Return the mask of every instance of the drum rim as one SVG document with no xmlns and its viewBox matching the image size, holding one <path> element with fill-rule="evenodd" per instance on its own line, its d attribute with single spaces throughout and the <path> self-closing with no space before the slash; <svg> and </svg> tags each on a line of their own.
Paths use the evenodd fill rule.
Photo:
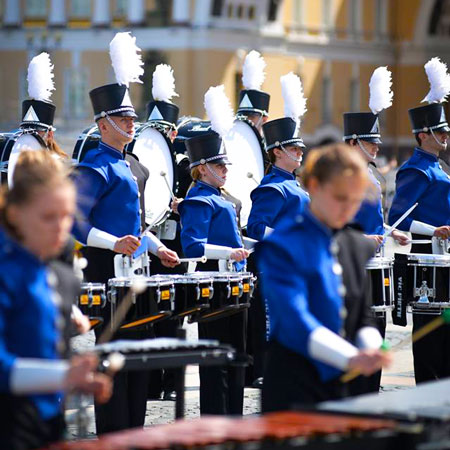
<svg viewBox="0 0 450 450">
<path fill-rule="evenodd" d="M 27 130 L 19 129 L 14 132 L 1 133 L 4 134 L 9 134 L 10 136 L 6 141 L 3 147 L 2 151 L 0 155 L 0 161 L 2 165 L 7 162 L 9 163 L 9 159 L 11 154 L 12 149 L 19 138 L 24 135 L 30 135 L 34 137 L 43 148 L 43 150 L 47 148 L 45 143 L 43 139 L 36 130 L 32 129 Z M 7 160 L 5 158 L 7 154 Z"/>
<path fill-rule="evenodd" d="M 84 129 L 78 137 L 72 154 L 72 159 L 76 161 L 77 163 L 81 163 L 80 157 L 81 153 L 80 149 L 82 149 L 87 138 L 92 135 L 97 131 L 99 135 L 99 137 L 98 141 L 102 140 L 101 139 L 100 133 L 99 133 L 97 124 L 93 124 L 89 127 Z"/>
<path fill-rule="evenodd" d="M 258 142 L 259 142 L 262 153 L 264 170 L 266 170 L 268 162 L 267 159 L 267 153 L 265 149 L 265 143 L 263 138 L 252 121 L 248 119 L 244 116 L 237 115 L 235 121 L 233 122 L 238 122 L 238 121 L 246 123 L 252 130 L 257 138 Z"/>
<path fill-rule="evenodd" d="M 81 289 L 87 288 L 90 288 L 105 289 L 105 283 L 93 282 L 83 282 L 79 284 Z"/>
<path fill-rule="evenodd" d="M 407 254 L 407 260 L 412 261 L 416 260 L 418 264 L 410 264 L 413 265 L 427 265 L 423 263 L 441 263 L 436 265 L 443 265 L 443 263 L 448 263 L 450 266 L 450 255 L 426 254 Z M 427 264 L 432 266 L 435 264 Z"/>
<path fill-rule="evenodd" d="M 156 280 L 151 277 L 115 277 L 108 280 L 108 286 L 117 287 L 130 287 L 134 281 L 138 278 L 139 283 L 144 283 L 148 287 L 169 286 L 174 284 L 170 279 L 162 280 Z"/>
</svg>

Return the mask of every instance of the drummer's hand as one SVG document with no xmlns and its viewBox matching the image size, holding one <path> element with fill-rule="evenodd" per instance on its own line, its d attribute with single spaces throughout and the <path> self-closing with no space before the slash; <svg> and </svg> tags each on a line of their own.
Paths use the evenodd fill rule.
<svg viewBox="0 0 450 450">
<path fill-rule="evenodd" d="M 117 240 L 114 246 L 114 252 L 124 254 L 130 256 L 139 248 L 140 244 L 140 240 L 136 237 L 132 235 L 128 235 L 122 237 Z"/>
<path fill-rule="evenodd" d="M 173 212 L 178 214 L 178 208 L 179 204 L 183 201 L 183 198 L 178 198 L 176 197 L 172 200 L 171 205 L 170 205 Z"/>
<path fill-rule="evenodd" d="M 409 244 L 410 242 L 409 237 L 404 233 L 398 230 L 393 230 L 391 234 L 393 239 L 400 245 L 404 246 Z"/>
<path fill-rule="evenodd" d="M 91 326 L 88 316 L 84 315 L 80 312 L 80 314 L 72 315 L 71 320 L 76 329 L 79 334 L 83 334 L 88 332 L 90 330 Z"/>
<path fill-rule="evenodd" d="M 99 403 L 104 403 L 108 401 L 112 393 L 112 381 L 109 376 L 96 372 L 98 365 L 98 359 L 95 355 L 90 354 L 86 355 L 74 356 L 70 362 L 70 367 L 66 375 L 65 384 L 66 389 L 77 391 L 87 394 L 93 394 Z"/>
<path fill-rule="evenodd" d="M 439 226 L 441 227 L 437 227 L 434 232 L 434 236 L 445 239 L 450 237 L 450 226 Z"/>
<path fill-rule="evenodd" d="M 363 235 L 367 238 L 375 241 L 377 245 L 381 245 L 383 242 L 383 236 L 381 235 Z"/>
<path fill-rule="evenodd" d="M 179 259 L 177 253 L 169 249 L 165 246 L 160 246 L 157 251 L 157 255 L 161 262 L 164 266 L 172 268 L 180 264 Z"/>
<path fill-rule="evenodd" d="M 378 349 L 368 349 L 364 350 L 360 350 L 357 355 L 351 358 L 348 365 L 348 370 L 356 370 L 362 374 L 368 376 L 374 373 L 382 368 L 390 365 L 392 361 L 392 357 L 389 351 Z"/>
<path fill-rule="evenodd" d="M 249 251 L 243 248 L 236 248 L 231 251 L 230 259 L 231 259 L 237 262 L 239 262 L 247 258 L 248 258 L 249 254 L 250 254 Z"/>
</svg>

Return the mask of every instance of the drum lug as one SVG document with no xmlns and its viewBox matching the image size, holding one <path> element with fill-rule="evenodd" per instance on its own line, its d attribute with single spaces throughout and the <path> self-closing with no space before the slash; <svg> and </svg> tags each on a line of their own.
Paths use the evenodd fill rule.
<svg viewBox="0 0 450 450">
<path fill-rule="evenodd" d="M 243 282 L 241 281 L 240 280 L 238 285 L 239 289 L 239 293 L 238 298 L 241 298 L 243 294 Z"/>
<path fill-rule="evenodd" d="M 230 284 L 230 282 L 228 282 L 227 289 L 227 298 L 230 298 L 231 296 L 232 290 Z"/>
<path fill-rule="evenodd" d="M 249 297 L 252 297 L 255 287 L 255 278 L 253 277 L 251 278 L 250 279 L 250 283 L 249 281 L 250 288 L 249 293 Z"/>
<path fill-rule="evenodd" d="M 101 308 L 103 309 L 106 305 L 106 296 L 104 292 L 102 292 L 100 298 L 101 296 Z"/>
<path fill-rule="evenodd" d="M 201 290 L 198 284 L 197 284 L 195 289 L 196 293 L 196 301 L 199 301 L 201 294 Z"/>
<path fill-rule="evenodd" d="M 159 285 L 156 292 L 157 298 L 157 303 L 160 303 L 161 297 L 161 291 Z"/>
<path fill-rule="evenodd" d="M 90 290 L 89 289 L 87 294 L 88 298 L 88 308 L 91 308 L 93 304 L 93 292 Z"/>
<path fill-rule="evenodd" d="M 213 298 L 214 294 L 214 287 L 212 282 L 210 287 L 209 294 L 209 300 L 211 300 Z"/>
<path fill-rule="evenodd" d="M 175 309 L 175 295 L 176 291 L 174 286 L 173 286 L 169 288 L 170 296 L 171 311 L 174 311 Z"/>
<path fill-rule="evenodd" d="M 108 300 L 109 300 L 112 305 L 115 305 L 116 301 L 116 296 L 117 298 L 116 291 L 116 290 L 113 286 L 107 293 Z"/>
</svg>

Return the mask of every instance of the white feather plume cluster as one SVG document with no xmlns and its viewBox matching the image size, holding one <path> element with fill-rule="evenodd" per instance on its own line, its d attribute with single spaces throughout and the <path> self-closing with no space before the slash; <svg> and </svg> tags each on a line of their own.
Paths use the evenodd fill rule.
<svg viewBox="0 0 450 450">
<path fill-rule="evenodd" d="M 214 86 L 209 88 L 204 97 L 204 104 L 206 112 L 211 123 L 211 128 L 222 137 L 226 136 L 233 126 L 234 120 L 234 114 L 229 100 L 225 93 L 224 85 Z"/>
<path fill-rule="evenodd" d="M 172 98 L 179 95 L 175 91 L 175 81 L 173 73 L 173 70 L 170 65 L 164 64 L 158 64 L 153 72 L 152 81 L 152 95 L 155 100 L 159 101 L 170 102 Z"/>
<path fill-rule="evenodd" d="M 264 59 L 259 52 L 253 50 L 248 53 L 245 59 L 243 66 L 243 74 L 242 79 L 243 85 L 245 89 L 260 90 L 265 79 L 265 72 L 264 70 L 266 66 Z"/>
<path fill-rule="evenodd" d="M 392 83 L 391 72 L 384 66 L 376 68 L 371 77 L 369 84 L 370 91 L 369 106 L 373 114 L 377 115 L 379 112 L 392 106 L 393 96 L 394 95 L 391 89 Z"/>
<path fill-rule="evenodd" d="M 291 117 L 297 124 L 298 128 L 300 124 L 300 118 L 307 112 L 306 105 L 307 100 L 304 96 L 302 84 L 299 76 L 291 72 L 280 77 L 284 105 L 285 117 Z"/>
<path fill-rule="evenodd" d="M 114 70 L 117 83 L 129 87 L 129 83 L 134 82 L 142 83 L 143 82 L 138 78 L 143 75 L 144 71 L 142 66 L 144 65 L 141 54 L 140 55 L 141 49 L 136 46 L 136 38 L 131 36 L 130 32 L 121 32 L 116 34 L 110 43 L 110 54 L 112 65 Z"/>
<path fill-rule="evenodd" d="M 441 61 L 438 57 L 434 57 L 426 63 L 424 67 L 430 84 L 430 90 L 426 97 L 421 102 L 436 103 L 441 103 L 445 100 L 450 91 L 450 76 L 447 72 L 447 65 Z"/>
<path fill-rule="evenodd" d="M 53 71 L 54 66 L 52 64 L 48 53 L 43 52 L 32 59 L 29 64 L 27 76 L 29 97 L 36 100 L 46 101 L 50 101 L 51 93 L 55 88 L 53 78 L 54 78 Z"/>
</svg>

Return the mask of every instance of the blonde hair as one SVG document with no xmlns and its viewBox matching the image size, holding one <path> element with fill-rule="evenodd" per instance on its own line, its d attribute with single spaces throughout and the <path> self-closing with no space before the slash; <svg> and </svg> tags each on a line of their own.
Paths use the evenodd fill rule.
<svg viewBox="0 0 450 450">
<path fill-rule="evenodd" d="M 13 185 L 10 190 L 5 184 L 0 191 L 0 225 L 4 226 L 8 231 L 17 236 L 12 225 L 8 222 L 7 215 L 8 208 L 13 205 L 24 205 L 32 201 L 37 190 L 44 188 L 52 189 L 57 188 L 64 184 L 74 186 L 68 176 L 68 170 L 64 163 L 52 153 L 47 150 L 28 151 L 26 150 L 21 152 L 14 168 L 13 181 Z"/>
</svg>

